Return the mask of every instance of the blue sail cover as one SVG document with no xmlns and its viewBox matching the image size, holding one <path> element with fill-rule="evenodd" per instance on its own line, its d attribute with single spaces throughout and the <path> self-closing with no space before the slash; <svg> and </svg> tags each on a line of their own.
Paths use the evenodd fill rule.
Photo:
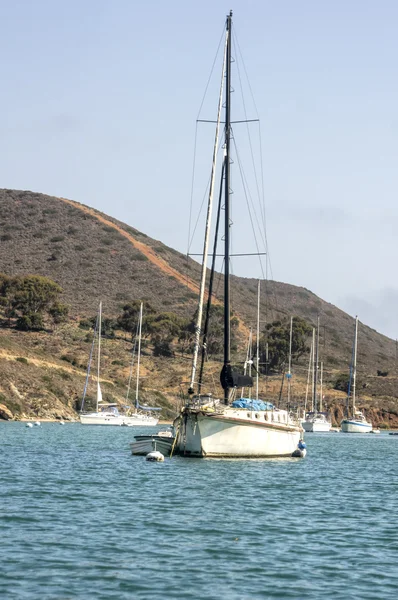
<svg viewBox="0 0 398 600">
<path fill-rule="evenodd" d="M 235 408 L 242 408 L 257 411 L 271 410 L 275 407 L 272 403 L 248 398 L 242 398 L 233 401 L 231 406 Z"/>
</svg>

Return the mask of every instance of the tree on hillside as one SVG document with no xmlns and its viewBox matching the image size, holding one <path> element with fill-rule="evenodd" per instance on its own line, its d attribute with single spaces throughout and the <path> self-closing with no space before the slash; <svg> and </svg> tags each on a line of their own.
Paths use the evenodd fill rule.
<svg viewBox="0 0 398 600">
<path fill-rule="evenodd" d="M 154 356 L 170 356 L 174 355 L 172 344 L 175 339 L 180 339 L 183 331 L 187 329 L 189 325 L 189 321 L 171 312 L 162 313 L 149 315 L 146 322 L 146 329 L 154 344 Z"/>
<path fill-rule="evenodd" d="M 283 322 L 278 320 L 268 324 L 264 333 L 260 339 L 260 362 L 264 364 L 266 361 L 266 345 L 268 342 L 268 365 L 271 370 L 281 370 L 288 362 L 290 339 L 290 319 Z M 292 342 L 292 360 L 296 361 L 305 353 L 309 351 L 307 341 L 308 337 L 312 332 L 312 327 L 303 319 L 299 317 L 293 317 Z"/>
<path fill-rule="evenodd" d="M 66 320 L 68 313 L 68 306 L 59 302 L 59 298 L 62 292 L 62 288 L 56 283 L 50 279 L 42 276 L 32 275 L 12 277 L 0 275 L 0 292 L 1 304 L 4 308 L 5 314 L 9 319 L 16 318 L 16 328 L 23 330 L 39 330 L 44 328 L 46 315 L 51 317 L 54 323 L 59 323 Z"/>
<path fill-rule="evenodd" d="M 132 339 L 135 337 L 139 318 L 141 301 L 135 300 L 128 303 L 123 306 L 123 313 L 117 319 L 117 326 L 122 330 L 130 334 Z M 145 335 L 146 331 L 144 324 L 146 324 L 148 318 L 155 313 L 155 309 L 146 299 L 143 303 L 143 334 Z"/>
<path fill-rule="evenodd" d="M 224 329 L 224 308 L 220 305 L 212 305 L 210 309 L 209 322 L 206 350 L 208 356 L 215 356 L 220 355 L 223 351 Z M 231 352 L 235 352 L 237 348 L 236 332 L 238 327 L 239 322 L 232 312 L 230 323 L 230 346 Z M 196 312 L 190 324 L 190 329 L 194 334 L 196 319 Z M 203 334 L 204 323 L 203 319 L 202 328 L 202 332 Z"/>
</svg>

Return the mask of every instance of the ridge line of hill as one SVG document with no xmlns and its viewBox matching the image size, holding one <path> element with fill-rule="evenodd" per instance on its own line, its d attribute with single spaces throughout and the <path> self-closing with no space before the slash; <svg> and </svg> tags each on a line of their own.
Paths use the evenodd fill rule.
<svg viewBox="0 0 398 600">
<path fill-rule="evenodd" d="M 147 257 L 150 262 L 151 262 L 162 271 L 168 275 L 173 277 L 192 291 L 199 294 L 199 286 L 191 279 L 182 275 L 175 269 L 168 264 L 165 260 L 160 257 L 147 245 L 137 240 L 129 233 L 115 223 L 107 219 L 91 208 L 63 197 L 59 197 L 60 200 L 79 209 L 84 212 L 94 217 L 104 224 L 114 229 L 123 236 L 137 249 Z"/>
</svg>

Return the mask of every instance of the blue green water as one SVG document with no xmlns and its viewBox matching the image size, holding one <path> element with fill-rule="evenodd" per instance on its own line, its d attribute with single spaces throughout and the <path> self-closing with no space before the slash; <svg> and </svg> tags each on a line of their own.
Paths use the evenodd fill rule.
<svg viewBox="0 0 398 600">
<path fill-rule="evenodd" d="M 130 454 L 131 428 L 115 428 L 49 423 L 28 430 L 23 423 L 0 423 L 0 597 L 7 599 L 67 600 L 72 599 L 247 599 L 274 598 L 317 599 L 386 599 L 398 597 L 398 436 L 379 435 L 307 434 L 308 454 L 304 460 L 209 460 L 175 458 L 152 464 Z"/>
</svg>

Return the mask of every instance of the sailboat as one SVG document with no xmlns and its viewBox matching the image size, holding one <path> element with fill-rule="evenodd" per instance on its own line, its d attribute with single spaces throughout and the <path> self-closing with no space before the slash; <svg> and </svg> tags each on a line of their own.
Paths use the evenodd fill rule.
<svg viewBox="0 0 398 600">
<path fill-rule="evenodd" d="M 141 353 L 142 324 L 143 318 L 143 304 L 141 301 L 138 328 L 138 350 L 137 359 L 136 382 L 135 409 L 133 412 L 129 411 L 127 416 L 125 419 L 125 424 L 129 426 L 156 426 L 159 420 L 159 419 L 151 414 L 151 412 L 160 411 L 160 408 L 150 407 L 144 405 L 140 405 L 139 400 L 140 361 Z M 134 351 L 133 354 L 126 396 L 126 403 L 128 403 L 132 372 L 134 361 Z"/>
<path fill-rule="evenodd" d="M 348 389 L 347 400 L 346 417 L 341 422 L 341 431 L 349 433 L 368 433 L 372 431 L 372 423 L 368 422 L 362 411 L 356 409 L 355 403 L 356 397 L 356 379 L 357 357 L 358 320 L 356 315 L 355 322 L 355 328 L 353 350 L 353 358 L 351 367 L 349 387 Z M 351 380 L 352 382 L 352 411 L 350 415 L 349 403 L 351 392 Z"/>
<path fill-rule="evenodd" d="M 118 411 L 117 404 L 113 403 L 104 403 L 102 400 L 102 393 L 100 383 L 101 342 L 102 310 L 102 302 L 100 302 L 99 307 L 96 324 L 94 330 L 94 335 L 90 353 L 85 384 L 81 406 L 80 421 L 83 425 L 117 425 L 119 426 L 123 424 L 124 418 Z M 96 409 L 94 412 L 84 413 L 84 407 L 85 400 L 90 374 L 91 364 L 96 338 L 98 343 L 97 356 L 97 362 Z"/>
<path fill-rule="evenodd" d="M 322 412 L 323 388 L 323 363 L 321 363 L 321 375 L 319 401 L 318 400 L 317 392 L 318 386 L 318 372 L 319 334 L 319 318 L 318 316 L 317 325 L 317 334 L 315 340 L 315 329 L 313 329 L 312 353 L 313 369 L 313 384 L 312 389 L 313 393 L 312 400 L 312 410 L 306 414 L 302 424 L 303 429 L 307 432 L 329 432 L 331 429 L 331 422 L 326 412 Z"/>
<path fill-rule="evenodd" d="M 196 457 L 229 457 L 233 458 L 274 457 L 292 456 L 300 440 L 302 429 L 287 410 L 279 410 L 270 402 L 245 398 L 233 400 L 237 390 L 254 385 L 251 376 L 238 374 L 232 367 L 230 352 L 230 322 L 231 318 L 230 301 L 230 168 L 231 162 L 230 151 L 231 129 L 231 54 L 232 10 L 227 17 L 221 81 L 209 192 L 209 196 L 202 261 L 202 271 L 195 329 L 195 339 L 190 384 L 188 392 L 189 398 L 174 423 L 176 434 L 176 450 L 180 455 Z M 197 364 L 202 333 L 201 326 L 206 282 L 207 262 L 211 216 L 221 115 L 223 105 L 225 109 L 223 120 L 224 126 L 224 152 L 221 178 L 220 201 L 223 194 L 224 222 L 224 337 L 223 341 L 224 353 L 224 363 L 221 371 L 220 380 L 224 392 L 222 400 L 202 395 L 201 384 L 201 377 L 196 381 Z M 202 349 L 202 358 L 206 342 L 208 320 L 206 319 Z M 208 307 L 211 297 L 211 276 L 208 294 Z M 214 258 L 217 254 L 213 252 L 212 274 L 214 272 Z M 197 384 L 198 394 L 193 393 Z M 225 80 L 225 99 L 224 103 L 224 78 Z M 219 201 L 219 216 L 221 203 Z"/>
</svg>

